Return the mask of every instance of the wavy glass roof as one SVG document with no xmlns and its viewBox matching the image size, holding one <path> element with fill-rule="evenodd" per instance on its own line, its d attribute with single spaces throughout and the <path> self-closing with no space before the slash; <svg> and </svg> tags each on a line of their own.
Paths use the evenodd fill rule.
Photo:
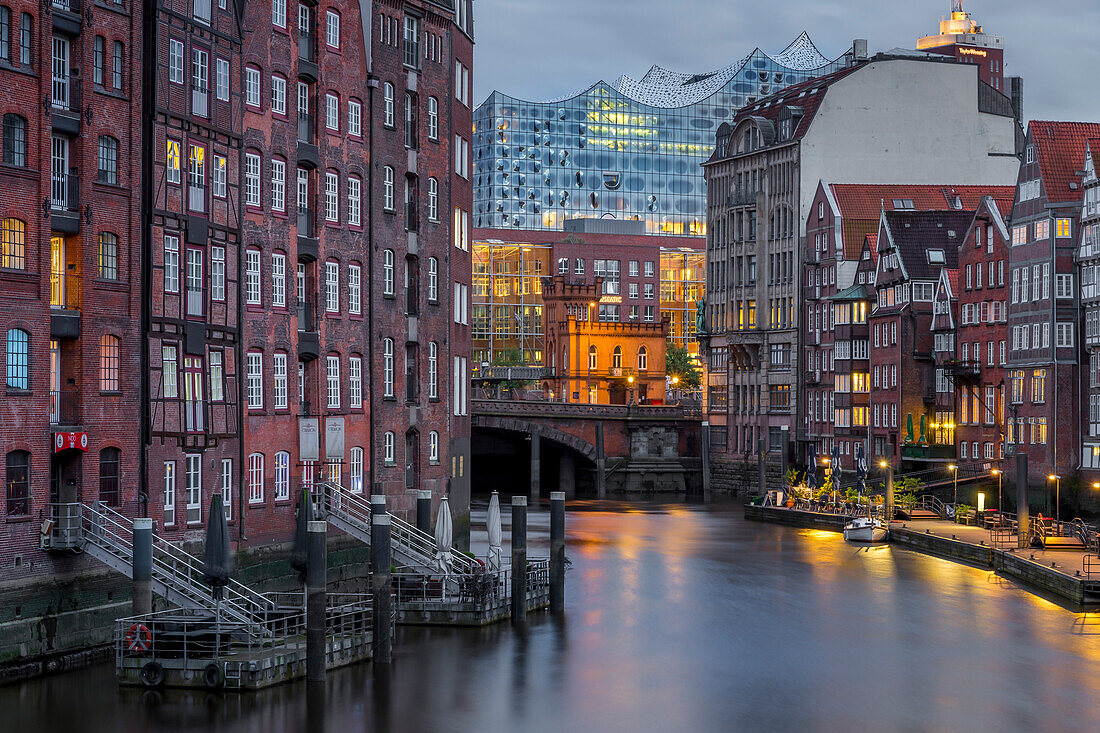
<svg viewBox="0 0 1100 733">
<path fill-rule="evenodd" d="M 560 229 L 565 218 L 606 217 L 644 220 L 647 233 L 705 234 L 705 191 L 700 164 L 710 157 L 719 125 L 734 118 L 740 108 L 784 88 L 846 67 L 850 52 L 828 61 L 804 32 L 774 57 L 758 49 L 725 68 L 694 75 L 654 66 L 639 80 L 623 75 L 613 83 L 601 81 L 580 92 L 552 101 L 530 102 L 495 91 L 474 111 L 474 226 L 486 228 Z"/>
</svg>

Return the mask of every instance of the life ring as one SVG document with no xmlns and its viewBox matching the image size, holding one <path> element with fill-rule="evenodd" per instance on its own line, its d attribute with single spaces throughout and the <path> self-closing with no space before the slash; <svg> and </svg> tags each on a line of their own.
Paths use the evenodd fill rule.
<svg viewBox="0 0 1100 733">
<path fill-rule="evenodd" d="M 212 661 L 206 665 L 203 670 L 203 680 L 207 689 L 214 690 L 221 690 L 225 683 L 225 678 L 224 671 L 221 665 Z"/>
<path fill-rule="evenodd" d="M 146 687 L 153 688 L 157 688 L 164 682 L 165 674 L 163 667 L 159 663 L 150 661 L 141 667 L 140 676 L 141 680 Z"/>
<path fill-rule="evenodd" d="M 138 623 L 130 626 L 127 630 L 124 637 L 124 641 L 127 651 L 136 654 L 142 654 L 149 651 L 152 643 L 152 635 L 150 629 L 144 624 Z"/>
</svg>

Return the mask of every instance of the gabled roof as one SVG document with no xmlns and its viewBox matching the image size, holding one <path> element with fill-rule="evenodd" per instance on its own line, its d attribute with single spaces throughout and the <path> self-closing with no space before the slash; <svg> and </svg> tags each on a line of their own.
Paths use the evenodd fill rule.
<svg viewBox="0 0 1100 733">
<path fill-rule="evenodd" d="M 843 222 L 843 236 L 846 259 L 858 258 L 863 243 L 862 236 L 870 231 L 877 231 L 881 210 L 892 211 L 903 207 L 914 211 L 946 210 L 974 211 L 984 196 L 990 196 L 1011 210 L 1015 190 L 1014 186 L 993 186 L 934 184 L 826 184 L 826 192 L 835 203 Z"/>
<path fill-rule="evenodd" d="M 884 212 L 883 219 L 891 241 L 899 253 L 904 273 L 911 280 L 936 280 L 942 268 L 957 269 L 959 245 L 963 240 L 975 212 L 953 210 L 923 212 L 901 211 Z M 929 261 L 929 250 L 943 250 L 943 263 Z M 888 246 L 884 242 L 880 247 Z"/>
<path fill-rule="evenodd" d="M 957 297 L 958 289 L 958 269 L 950 269 L 944 268 L 941 272 L 941 278 L 945 278 L 949 288 L 948 295 L 949 298 L 953 298 Z"/>
<path fill-rule="evenodd" d="M 1084 160 L 1087 140 L 1100 137 L 1100 123 L 1041 121 L 1032 120 L 1029 126 L 1029 141 L 1034 146 L 1048 202 L 1065 202 L 1082 200 L 1080 178 L 1076 172 L 1080 170 Z M 1077 184 L 1075 189 L 1070 187 L 1071 182 Z"/>
</svg>

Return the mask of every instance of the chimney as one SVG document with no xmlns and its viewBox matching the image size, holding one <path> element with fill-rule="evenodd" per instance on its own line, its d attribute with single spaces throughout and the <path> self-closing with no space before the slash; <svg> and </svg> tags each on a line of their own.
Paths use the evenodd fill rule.
<svg viewBox="0 0 1100 733">
<path fill-rule="evenodd" d="M 868 43 L 867 39 L 858 39 L 858 38 L 853 41 L 853 61 L 866 61 L 868 57 Z"/>
</svg>

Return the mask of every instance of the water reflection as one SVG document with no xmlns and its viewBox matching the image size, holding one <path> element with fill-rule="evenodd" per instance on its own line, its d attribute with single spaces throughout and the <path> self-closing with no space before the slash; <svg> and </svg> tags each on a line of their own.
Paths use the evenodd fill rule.
<svg viewBox="0 0 1100 733">
<path fill-rule="evenodd" d="M 150 731 L 196 729 L 281 733 L 285 731 L 674 731 L 887 729 L 892 730 L 1080 729 L 1099 718 L 1100 613 L 1072 613 L 991 573 L 889 547 L 860 549 L 844 544 L 836 534 L 745 523 L 737 506 L 635 505 L 596 502 L 572 504 L 568 518 L 567 616 L 563 621 L 535 613 L 524 630 L 505 625 L 481 629 L 399 628 L 391 668 L 360 666 L 332 673 L 324 689 L 313 693 L 301 682 L 250 695 L 119 690 L 107 665 L 0 690 L 3 730 Z M 532 556 L 547 553 L 547 514 L 532 509 L 528 531 Z M 484 512 L 475 515 L 473 542 L 484 550 Z"/>
</svg>

